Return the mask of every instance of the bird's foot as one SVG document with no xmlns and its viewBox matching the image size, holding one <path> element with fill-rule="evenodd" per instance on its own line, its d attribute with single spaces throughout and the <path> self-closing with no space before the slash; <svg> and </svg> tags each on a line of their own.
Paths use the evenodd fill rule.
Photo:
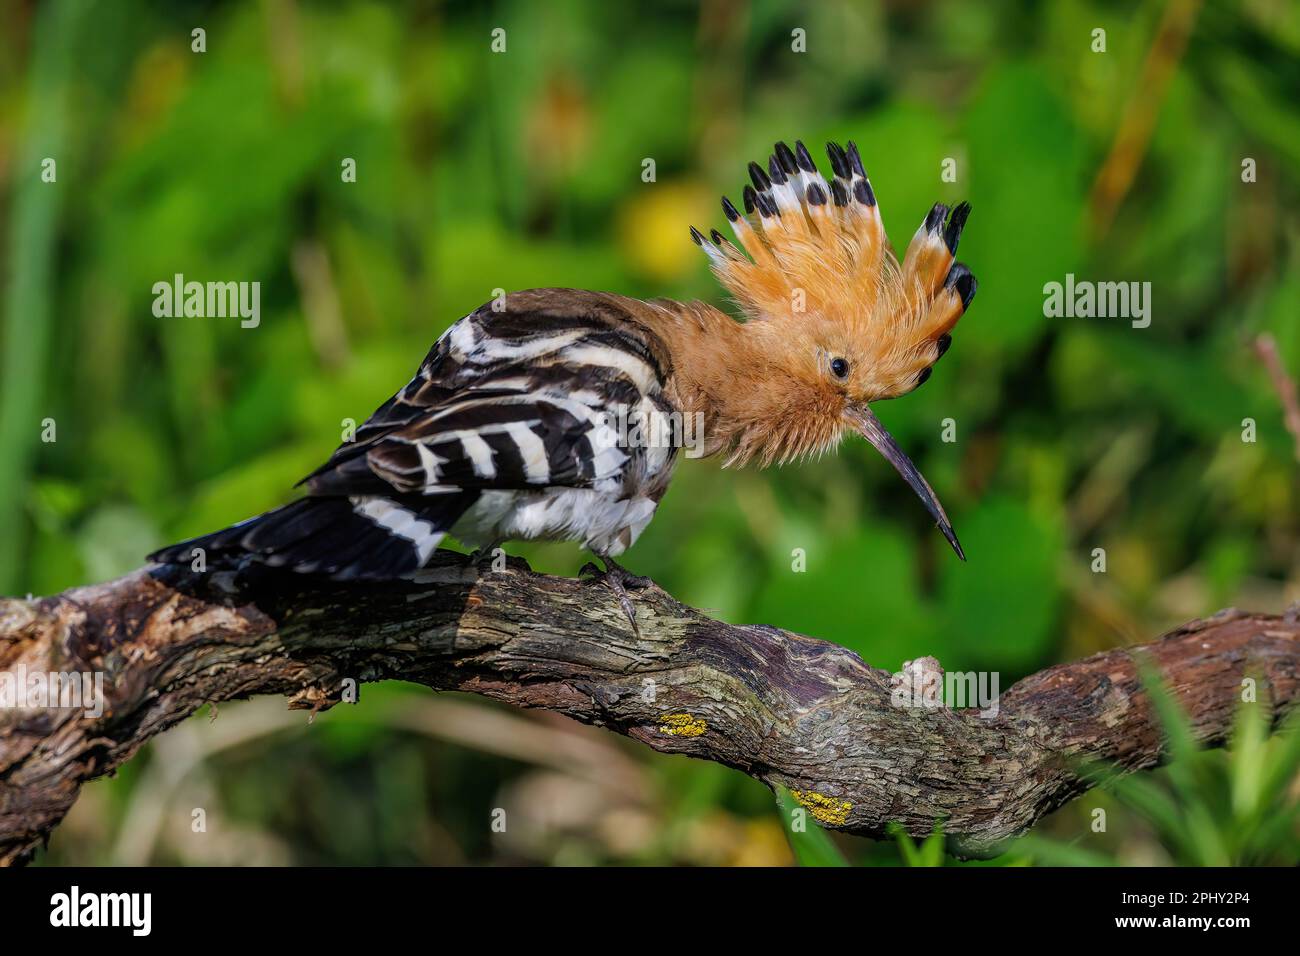
<svg viewBox="0 0 1300 956">
<path fill-rule="evenodd" d="M 600 557 L 606 566 L 604 572 L 592 562 L 588 562 L 579 570 L 579 576 L 592 575 L 588 583 L 605 585 L 613 592 L 630 624 L 635 635 L 640 639 L 641 635 L 636 620 L 635 609 L 627 589 L 640 590 L 651 586 L 655 583 L 649 577 L 632 574 L 608 557 Z"/>
<path fill-rule="evenodd" d="M 505 556 L 497 542 L 474 550 L 468 555 L 467 563 L 475 567 L 479 574 L 485 574 L 505 567 Z"/>
</svg>

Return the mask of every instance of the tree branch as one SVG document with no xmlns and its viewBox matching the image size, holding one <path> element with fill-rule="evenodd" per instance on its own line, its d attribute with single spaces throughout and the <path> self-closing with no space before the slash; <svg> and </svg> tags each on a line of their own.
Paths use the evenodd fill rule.
<svg viewBox="0 0 1300 956">
<path fill-rule="evenodd" d="M 733 627 L 705 617 L 653 587 L 635 596 L 642 638 L 636 639 L 608 589 L 591 583 L 536 574 L 516 560 L 504 571 L 482 571 L 447 552 L 415 583 L 345 586 L 267 570 L 202 577 L 177 568 L 149 568 L 110 582 L 39 599 L 0 601 L 0 673 L 102 673 L 104 713 L 87 717 L 84 707 L 0 708 L 0 863 L 24 862 L 64 816 L 85 781 L 115 770 L 151 738 L 208 703 L 266 693 L 290 695 L 290 707 L 323 709 L 339 701 L 346 678 L 360 682 L 399 678 L 557 712 L 625 734 L 657 750 L 687 754 L 734 767 L 772 786 L 783 785 L 825 826 L 876 836 L 894 819 L 916 834 L 928 833 L 938 818 L 966 852 L 984 852 L 1089 787 L 1080 761 L 1105 759 L 1128 769 L 1152 766 L 1161 758 L 1161 734 L 1129 649 L 1111 651 L 1034 674 L 1003 694 L 995 717 L 973 711 L 895 706 L 890 676 L 837 645 L 764 626 Z M 1190 717 L 1198 737 L 1211 746 L 1224 740 L 1246 675 L 1268 681 L 1278 719 L 1296 703 L 1300 670 L 1300 624 L 1292 613 L 1284 617 L 1227 611 L 1172 632 L 1144 649 Z"/>
</svg>

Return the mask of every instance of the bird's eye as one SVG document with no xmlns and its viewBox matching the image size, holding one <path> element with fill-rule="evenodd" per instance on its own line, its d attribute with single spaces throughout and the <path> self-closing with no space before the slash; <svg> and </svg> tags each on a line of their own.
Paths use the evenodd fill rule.
<svg viewBox="0 0 1300 956">
<path fill-rule="evenodd" d="M 830 364 L 830 369 L 835 376 L 840 379 L 845 379 L 849 373 L 849 364 L 847 360 L 841 357 L 837 357 L 832 360 Z"/>
</svg>

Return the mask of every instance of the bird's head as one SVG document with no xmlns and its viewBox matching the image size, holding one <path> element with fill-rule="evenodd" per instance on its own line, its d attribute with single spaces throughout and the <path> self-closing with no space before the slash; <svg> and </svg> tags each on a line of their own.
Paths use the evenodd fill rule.
<svg viewBox="0 0 1300 956">
<path fill-rule="evenodd" d="M 851 141 L 845 149 L 831 142 L 827 147 L 834 177 L 825 180 L 801 142 L 793 150 L 779 142 L 766 168 L 751 162 L 741 210 L 725 197 L 722 204 L 739 246 L 713 231 L 709 238 L 692 228 L 692 238 L 708 253 L 714 272 L 736 301 L 747 319 L 711 358 L 724 449 L 733 463 L 756 459 L 765 464 L 815 454 L 835 445 L 849 431 L 857 431 L 887 458 L 919 496 L 958 555 L 965 557 L 936 494 L 871 411 L 872 403 L 905 394 L 923 384 L 952 341 L 950 333 L 976 293 L 976 280 L 954 257 L 970 206 L 936 204 L 914 235 L 900 264 L 887 240 L 875 196 L 856 146 Z"/>
</svg>

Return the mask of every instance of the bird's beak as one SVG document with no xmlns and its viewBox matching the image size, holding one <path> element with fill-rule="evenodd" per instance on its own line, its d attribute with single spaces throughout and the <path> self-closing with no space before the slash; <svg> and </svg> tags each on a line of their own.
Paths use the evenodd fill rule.
<svg viewBox="0 0 1300 956">
<path fill-rule="evenodd" d="M 945 511 L 931 487 L 913 463 L 900 448 L 871 410 L 865 404 L 849 406 L 845 415 L 861 433 L 895 468 L 918 496 L 959 558 L 965 561 L 965 555 Z"/>
</svg>

